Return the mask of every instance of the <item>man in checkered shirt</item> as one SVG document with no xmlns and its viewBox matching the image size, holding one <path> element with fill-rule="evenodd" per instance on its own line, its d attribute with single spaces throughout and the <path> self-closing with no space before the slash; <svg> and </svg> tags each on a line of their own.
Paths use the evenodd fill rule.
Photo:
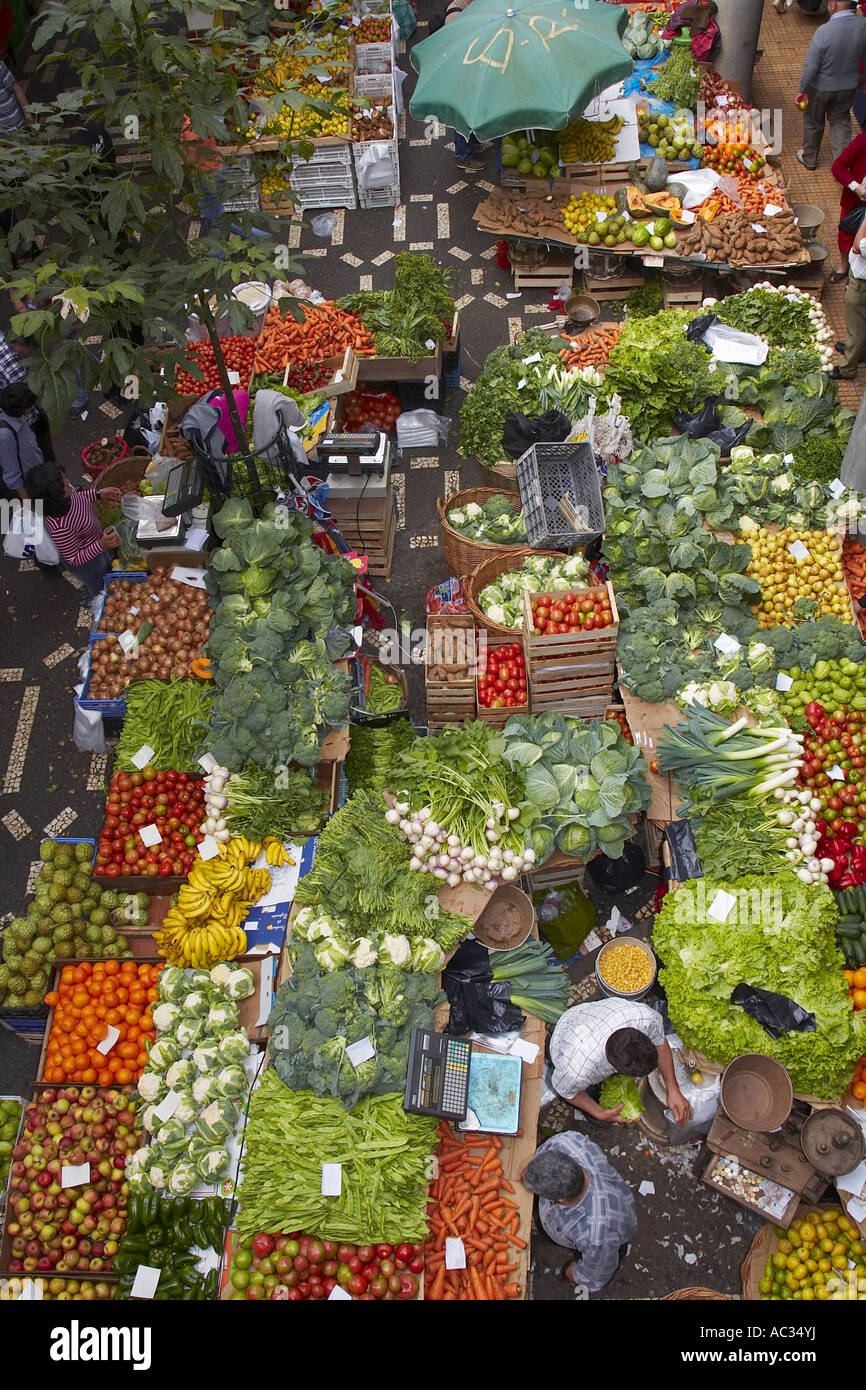
<svg viewBox="0 0 866 1390">
<path fill-rule="evenodd" d="M 19 383 L 26 383 L 27 373 L 19 355 L 9 344 L 4 333 L 0 331 L 0 389 Z M 33 429 L 44 459 L 54 462 L 55 454 L 48 420 L 34 396 L 32 405 L 20 418 Z"/>
<path fill-rule="evenodd" d="M 524 1187 L 539 1195 L 539 1220 L 548 1237 L 557 1244 L 573 1251 L 575 1256 L 562 1270 L 562 1274 L 576 1284 L 583 1284 L 591 1294 L 609 1283 L 637 1230 L 635 1203 L 629 1187 L 608 1161 L 600 1148 L 579 1132 L 570 1131 L 556 1135 L 539 1148 L 521 1176 Z"/>
<path fill-rule="evenodd" d="M 651 1007 L 637 1001 L 610 998 L 578 1005 L 566 1012 L 556 1025 L 550 1040 L 550 1059 L 554 1067 L 552 1084 L 557 1093 L 592 1119 L 620 1122 L 621 1105 L 607 1111 L 597 1103 L 600 1083 L 615 1074 L 637 1077 L 647 1075 L 658 1067 L 665 1082 L 668 1104 L 677 1124 L 682 1125 L 692 1116 L 691 1107 L 681 1092 L 676 1079 L 671 1051 L 665 1040 L 662 1018 Z"/>
</svg>

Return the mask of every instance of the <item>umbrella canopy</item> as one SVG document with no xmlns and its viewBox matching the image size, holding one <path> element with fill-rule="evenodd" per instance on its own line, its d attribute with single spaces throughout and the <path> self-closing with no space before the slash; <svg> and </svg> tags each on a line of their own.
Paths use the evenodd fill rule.
<svg viewBox="0 0 866 1390">
<path fill-rule="evenodd" d="M 632 73 L 632 61 L 620 42 L 629 18 L 624 7 L 587 0 L 473 0 L 459 16 L 412 49 L 411 60 L 419 75 L 409 109 L 418 120 L 433 117 L 467 136 L 472 132 L 487 140 L 525 127 L 558 130 L 582 112 L 600 90 Z"/>
</svg>

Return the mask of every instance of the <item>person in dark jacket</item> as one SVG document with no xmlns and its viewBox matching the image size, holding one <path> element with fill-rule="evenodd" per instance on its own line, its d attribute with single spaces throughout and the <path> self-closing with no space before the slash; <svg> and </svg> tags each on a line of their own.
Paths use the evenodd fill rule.
<svg viewBox="0 0 866 1390">
<path fill-rule="evenodd" d="M 838 158 L 851 141 L 851 107 L 860 82 L 861 66 L 866 56 L 866 26 L 853 0 L 828 0 L 829 19 L 815 32 L 805 55 L 797 101 L 804 110 L 804 126 L 803 147 L 797 151 L 797 159 L 806 169 L 814 170 L 817 166 L 826 121 L 828 126 L 832 159 Z"/>
</svg>

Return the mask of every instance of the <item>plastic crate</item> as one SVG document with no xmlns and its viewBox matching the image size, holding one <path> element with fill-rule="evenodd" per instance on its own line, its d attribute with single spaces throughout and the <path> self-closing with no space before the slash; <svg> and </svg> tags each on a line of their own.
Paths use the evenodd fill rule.
<svg viewBox="0 0 866 1390">
<path fill-rule="evenodd" d="M 340 207 L 350 210 L 356 210 L 358 206 L 357 196 L 354 189 L 348 190 L 344 188 L 332 189 L 325 188 L 319 189 L 310 188 L 296 191 L 295 204 L 299 210 L 321 208 L 328 209 Z"/>
<path fill-rule="evenodd" d="M 538 443 L 517 459 L 516 471 L 529 545 L 535 549 L 555 550 L 587 545 L 604 533 L 604 516 L 600 480 L 592 449 L 587 442 Z M 578 510 L 584 510 L 588 518 L 587 530 L 579 532 L 573 531 L 558 505 L 567 493 Z"/>
<path fill-rule="evenodd" d="M 293 159 L 292 176 L 302 175 L 304 172 L 338 166 L 350 167 L 352 162 L 351 147 L 349 143 L 339 145 L 327 146 L 318 149 L 307 161 L 298 156 Z"/>
<path fill-rule="evenodd" d="M 99 604 L 94 614 L 90 634 L 91 639 L 100 636 L 106 636 L 111 634 L 97 632 L 98 625 L 102 618 L 104 612 L 109 586 L 114 582 L 126 580 L 143 583 L 148 576 L 145 571 L 111 571 L 105 578 Z"/>
<path fill-rule="evenodd" d="M 391 73 L 394 54 L 391 41 L 382 41 L 357 44 L 355 48 L 355 76 L 373 73 Z"/>
<path fill-rule="evenodd" d="M 380 98 L 384 97 L 393 98 L 393 71 L 381 73 L 355 73 L 353 80 L 353 89 L 355 97 L 366 98 Z"/>
<path fill-rule="evenodd" d="M 124 696 L 113 700 L 101 700 L 90 698 L 88 694 L 92 669 L 91 659 L 93 646 L 99 641 L 108 639 L 109 634 L 99 634 L 91 639 L 88 657 L 88 667 L 81 696 L 76 700 L 82 709 L 99 712 L 105 716 L 124 717 L 126 712 L 126 701 Z"/>
</svg>

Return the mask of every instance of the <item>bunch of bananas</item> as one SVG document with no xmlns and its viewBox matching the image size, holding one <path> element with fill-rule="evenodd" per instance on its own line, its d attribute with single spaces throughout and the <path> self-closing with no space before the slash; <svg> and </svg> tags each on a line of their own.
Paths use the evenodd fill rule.
<svg viewBox="0 0 866 1390">
<path fill-rule="evenodd" d="M 251 907 L 270 888 L 271 876 L 266 869 L 253 869 L 248 867 L 262 852 L 263 844 L 239 836 L 219 846 L 219 854 L 214 859 L 196 861 L 178 893 L 176 904 L 169 909 L 161 928 L 153 934 L 160 953 L 170 964 L 183 967 L 209 968 L 217 962 L 231 960 L 246 953 L 247 937 L 241 927 Z"/>
<path fill-rule="evenodd" d="M 263 844 L 265 850 L 266 862 L 273 867 L 279 867 L 285 865 L 294 866 L 296 861 L 286 853 L 283 843 L 277 837 L 269 836 L 264 839 Z"/>
<path fill-rule="evenodd" d="M 590 121 L 582 117 L 570 123 L 561 134 L 559 155 L 560 163 L 579 163 L 608 162 L 613 158 L 616 146 L 616 138 L 626 121 L 618 113 L 601 122 Z"/>
</svg>

